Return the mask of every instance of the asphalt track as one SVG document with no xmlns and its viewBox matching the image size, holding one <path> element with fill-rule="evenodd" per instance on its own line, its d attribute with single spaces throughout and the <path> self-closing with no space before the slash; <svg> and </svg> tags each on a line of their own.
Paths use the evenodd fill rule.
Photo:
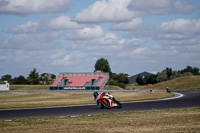
<svg viewBox="0 0 200 133">
<path fill-rule="evenodd" d="M 200 91 L 185 91 L 181 92 L 177 92 L 184 95 L 180 96 L 179 94 L 179 98 L 177 97 L 174 99 L 169 99 L 152 101 L 154 100 L 139 102 L 132 102 L 122 103 L 122 108 L 120 109 L 116 108 L 110 109 L 100 109 L 99 106 L 95 105 L 72 106 L 64 107 L 53 107 L 45 108 L 25 109 L 5 110 L 0 110 L 0 119 L 8 120 L 12 119 L 23 118 L 43 116 L 61 116 L 59 117 L 66 116 L 70 116 L 87 115 L 97 113 L 109 113 L 113 112 L 132 111 L 146 110 L 157 109 L 161 109 L 178 108 L 191 107 L 200 106 Z"/>
</svg>

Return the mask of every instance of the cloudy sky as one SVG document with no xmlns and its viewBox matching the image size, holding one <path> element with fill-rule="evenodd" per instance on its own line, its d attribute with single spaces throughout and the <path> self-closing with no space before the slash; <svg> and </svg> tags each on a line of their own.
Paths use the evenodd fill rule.
<svg viewBox="0 0 200 133">
<path fill-rule="evenodd" d="M 0 76 L 7 74 L 17 77 L 20 75 L 27 77 L 31 70 L 35 67 L 40 74 L 47 72 L 52 73 L 57 75 L 61 72 L 93 72 L 96 61 L 102 57 L 108 60 L 111 66 L 112 72 L 119 73 L 121 72 L 133 75 L 143 71 L 161 71 L 167 67 L 171 67 L 174 70 L 184 69 L 187 65 L 200 67 L 200 0 L 36 0 L 0 0 Z"/>
</svg>

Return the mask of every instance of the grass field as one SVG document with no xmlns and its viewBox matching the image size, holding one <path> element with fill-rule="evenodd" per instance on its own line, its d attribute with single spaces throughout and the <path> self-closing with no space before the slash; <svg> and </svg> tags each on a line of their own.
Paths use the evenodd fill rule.
<svg viewBox="0 0 200 133">
<path fill-rule="evenodd" d="M 181 77 L 174 79 L 162 82 L 155 84 L 154 84 L 151 86 L 150 87 L 146 85 L 135 85 L 129 84 L 125 87 L 129 90 L 135 90 L 148 89 L 161 90 L 165 90 L 166 87 L 168 87 L 172 90 L 200 90 L 200 75 L 196 76 L 187 76 Z"/>
<path fill-rule="evenodd" d="M 5 109 L 24 108 L 33 108 L 40 107 L 59 106 L 75 105 L 90 104 L 95 104 L 92 92 L 88 93 L 61 93 L 57 92 L 45 93 L 32 93 L 28 92 L 28 93 L 21 92 L 19 93 L 7 92 L 5 93 L 0 93 L 0 109 Z M 170 93 L 134 93 L 118 92 L 114 92 L 112 93 L 111 93 L 115 98 L 121 102 L 128 101 L 135 101 L 142 100 L 157 99 L 171 97 L 174 95 Z"/>
<path fill-rule="evenodd" d="M 10 90 L 49 90 L 50 85 L 10 85 Z"/>
<path fill-rule="evenodd" d="M 200 75 L 196 76 L 186 76 L 178 78 L 171 80 L 166 81 L 164 82 L 158 83 L 152 86 L 153 89 L 166 89 L 164 88 L 168 87 L 173 90 L 173 89 L 180 90 L 195 90 L 200 89 Z M 147 86 L 146 88 L 148 88 Z"/>
<path fill-rule="evenodd" d="M 127 90 L 139 90 L 146 89 L 146 85 L 142 85 L 132 84 L 127 84 L 126 87 Z"/>
<path fill-rule="evenodd" d="M 140 111 L 135 111 L 116 113 L 100 114 L 88 115 L 73 117 L 46 117 L 40 118 L 18 119 L 10 121 L 0 120 L 1 132 L 6 133 L 28 133 L 26 132 L 33 133 L 37 132 L 42 133 L 61 133 L 65 132 L 72 133 L 100 133 L 104 132 L 109 133 L 159 133 L 163 132 L 167 133 L 169 132 L 184 133 L 198 133 L 200 130 L 200 107 L 193 107 L 195 108 L 174 109 L 162 110 Z"/>
</svg>

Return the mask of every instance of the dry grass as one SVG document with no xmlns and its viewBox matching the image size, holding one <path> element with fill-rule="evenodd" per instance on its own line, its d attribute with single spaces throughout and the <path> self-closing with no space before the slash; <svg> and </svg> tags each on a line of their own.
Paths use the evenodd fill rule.
<svg viewBox="0 0 200 133">
<path fill-rule="evenodd" d="M 23 108 L 31 108 L 40 107 L 59 106 L 76 105 L 89 104 L 94 104 L 94 100 L 92 92 L 88 93 L 57 93 L 59 92 L 51 93 L 16 93 L 9 92 L 5 93 L 0 93 L 0 109 L 4 109 Z M 149 99 L 156 99 L 170 97 L 174 95 L 167 93 L 135 93 L 115 92 L 117 93 L 113 92 L 115 93 L 111 93 L 116 99 L 122 102 L 123 101 L 131 101 Z"/>
<path fill-rule="evenodd" d="M 155 93 L 146 92 L 142 93 L 134 93 L 126 92 L 128 93 L 124 92 L 125 93 L 119 92 L 115 92 L 117 93 L 114 93 L 116 99 L 122 102 L 131 101 L 137 101 L 148 100 L 159 99 L 171 97 L 174 95 L 170 93 L 157 92 Z"/>
<path fill-rule="evenodd" d="M 10 85 L 10 90 L 49 90 L 50 85 Z"/>
<path fill-rule="evenodd" d="M 137 90 L 146 89 L 146 85 L 142 85 L 134 84 L 127 84 L 126 87 L 127 90 Z"/>
<path fill-rule="evenodd" d="M 166 81 L 164 82 L 158 83 L 152 86 L 153 89 L 163 89 L 163 91 L 166 87 L 170 87 L 168 88 L 172 89 L 185 90 L 200 89 L 200 75 L 196 76 L 186 76 L 178 78 L 171 80 Z M 148 88 L 147 86 L 146 88 Z"/>
<path fill-rule="evenodd" d="M 14 121 L 5 121 L 1 120 L 0 123 L 1 128 L 1 132 L 6 133 L 18 133 L 16 132 L 25 133 L 29 132 L 36 133 L 34 132 L 45 133 L 66 133 L 64 132 L 73 133 L 84 133 L 82 132 L 91 133 L 100 133 L 104 132 L 111 133 L 154 133 L 168 132 L 172 132 L 189 133 L 187 132 L 198 133 L 200 130 L 200 106 L 195 108 L 178 109 L 162 110 L 140 111 L 136 111 L 116 113 L 102 114 L 87 115 L 76 117 L 61 117 L 63 118 L 55 117 L 35 118 L 12 120 Z"/>
<path fill-rule="evenodd" d="M 0 93 L 0 99 L 1 103 L 0 104 L 0 108 L 3 109 L 10 108 L 8 109 L 15 108 L 27 108 L 42 107 L 57 106 L 76 105 L 93 103 L 93 97 L 92 93 Z"/>
<path fill-rule="evenodd" d="M 104 89 L 107 90 L 123 90 L 123 89 L 117 86 L 111 85 L 105 85 Z"/>
<path fill-rule="evenodd" d="M 151 86 L 144 85 L 130 84 L 126 85 L 126 89 L 131 90 L 135 90 L 148 89 L 161 90 L 165 90 L 166 87 L 168 87 L 172 90 L 199 90 L 200 88 L 200 75 L 196 75 L 198 76 L 188 76 L 180 77 L 175 79 L 162 82 L 155 84 L 154 84 Z"/>
</svg>

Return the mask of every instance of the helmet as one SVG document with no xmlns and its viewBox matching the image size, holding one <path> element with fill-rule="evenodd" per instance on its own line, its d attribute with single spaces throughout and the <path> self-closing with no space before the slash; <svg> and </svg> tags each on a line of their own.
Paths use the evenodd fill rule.
<svg viewBox="0 0 200 133">
<path fill-rule="evenodd" d="M 94 92 L 93 95 L 95 98 L 99 95 L 98 92 Z"/>
</svg>

